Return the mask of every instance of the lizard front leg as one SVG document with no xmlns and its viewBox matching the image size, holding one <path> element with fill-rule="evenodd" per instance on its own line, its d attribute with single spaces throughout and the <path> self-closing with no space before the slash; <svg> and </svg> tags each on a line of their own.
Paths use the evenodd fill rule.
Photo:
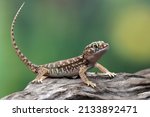
<svg viewBox="0 0 150 117">
<path fill-rule="evenodd" d="M 88 69 L 88 67 L 86 66 L 82 66 L 79 71 L 79 75 L 82 81 L 89 86 L 94 87 L 92 88 L 96 87 L 96 84 L 88 80 L 87 76 L 85 75 L 87 74 L 85 74 Z"/>
<path fill-rule="evenodd" d="M 40 67 L 38 71 L 38 75 L 36 77 L 32 82 L 33 83 L 42 83 L 42 81 L 46 78 L 48 77 L 44 75 L 48 74 L 49 70 L 47 68 L 41 67 Z"/>
<path fill-rule="evenodd" d="M 101 65 L 102 64 L 96 63 L 95 66 L 97 68 L 104 73 L 106 73 L 103 75 L 108 75 L 110 77 L 115 77 L 117 75 L 115 73 L 111 72 Z"/>
</svg>

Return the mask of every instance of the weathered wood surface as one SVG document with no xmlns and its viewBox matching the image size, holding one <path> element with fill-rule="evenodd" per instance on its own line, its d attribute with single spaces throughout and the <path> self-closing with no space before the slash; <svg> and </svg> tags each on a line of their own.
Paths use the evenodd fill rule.
<svg viewBox="0 0 150 117">
<path fill-rule="evenodd" d="M 97 74 L 92 74 L 88 73 L 89 79 L 97 84 L 97 87 L 93 89 L 93 88 L 87 86 L 82 82 L 80 78 L 75 79 L 63 78 L 51 78 L 44 80 L 42 84 L 33 84 L 29 83 L 29 85 L 22 91 L 11 94 L 1 99 L 10 100 L 29 100 L 59 100 L 78 99 L 85 100 L 83 99 L 88 99 L 92 100 L 93 99 L 100 100 L 104 100 L 111 99 L 109 100 L 120 99 L 128 99 L 150 99 L 150 69 L 146 69 L 133 74 L 127 73 L 118 73 L 116 77 L 114 78 L 108 78 L 95 75 Z"/>
</svg>

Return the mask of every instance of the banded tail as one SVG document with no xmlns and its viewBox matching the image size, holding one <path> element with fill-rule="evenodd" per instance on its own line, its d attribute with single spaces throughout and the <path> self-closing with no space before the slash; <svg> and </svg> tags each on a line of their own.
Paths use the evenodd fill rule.
<svg viewBox="0 0 150 117">
<path fill-rule="evenodd" d="M 37 65 L 33 64 L 31 63 L 33 62 L 29 61 L 29 59 L 25 56 L 24 55 L 18 47 L 15 40 L 14 33 L 14 28 L 16 21 L 17 18 L 19 14 L 25 3 L 23 3 L 19 9 L 14 17 L 13 22 L 12 20 L 11 31 L 11 39 L 13 47 L 14 48 L 16 53 L 20 59 L 32 72 L 37 73 L 38 67 Z"/>
</svg>

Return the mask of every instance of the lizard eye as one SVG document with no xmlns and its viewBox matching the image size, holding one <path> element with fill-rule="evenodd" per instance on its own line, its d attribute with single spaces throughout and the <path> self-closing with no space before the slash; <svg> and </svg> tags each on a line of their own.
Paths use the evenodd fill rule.
<svg viewBox="0 0 150 117">
<path fill-rule="evenodd" d="M 99 47 L 95 44 L 94 47 L 97 48 Z"/>
</svg>

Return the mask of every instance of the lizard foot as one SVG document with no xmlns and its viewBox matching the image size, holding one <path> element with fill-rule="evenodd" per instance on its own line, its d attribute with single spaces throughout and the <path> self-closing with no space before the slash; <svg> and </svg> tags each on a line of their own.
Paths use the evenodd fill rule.
<svg viewBox="0 0 150 117">
<path fill-rule="evenodd" d="M 39 84 L 43 82 L 43 81 L 46 77 L 47 76 L 43 76 L 41 77 L 36 78 L 30 83 L 38 83 Z"/>
<path fill-rule="evenodd" d="M 107 72 L 104 74 L 110 77 L 115 77 L 117 75 L 115 73 L 111 72 Z"/>
<path fill-rule="evenodd" d="M 90 81 L 86 81 L 85 83 L 89 86 L 91 86 L 93 88 L 97 87 L 96 86 L 96 84 Z"/>
<path fill-rule="evenodd" d="M 35 79 L 30 83 L 38 83 L 39 84 L 43 82 L 43 80 L 41 79 Z"/>
<path fill-rule="evenodd" d="M 48 73 L 48 69 L 44 68 L 45 67 L 40 67 L 38 73 L 37 77 L 31 82 L 34 83 L 42 83 L 42 81 L 48 76 L 43 76 L 46 75 Z"/>
</svg>

